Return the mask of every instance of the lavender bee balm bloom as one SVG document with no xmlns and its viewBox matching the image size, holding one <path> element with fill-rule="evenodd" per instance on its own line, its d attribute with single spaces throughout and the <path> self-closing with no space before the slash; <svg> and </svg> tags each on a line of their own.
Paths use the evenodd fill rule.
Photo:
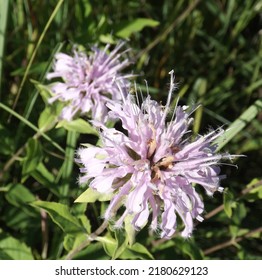
<svg viewBox="0 0 262 280">
<path fill-rule="evenodd" d="M 216 191 L 222 191 L 219 182 L 221 178 L 218 164 L 221 159 L 232 159 L 230 155 L 216 153 L 213 141 L 224 132 L 222 130 L 214 131 L 190 141 L 188 134 L 188 129 L 193 120 L 185 107 L 177 106 L 170 121 L 167 125 L 166 120 L 173 90 L 175 86 L 173 72 L 171 72 L 171 84 L 166 107 L 162 106 L 148 96 L 139 107 L 130 95 L 123 98 L 123 103 L 108 103 L 110 117 L 121 120 L 123 128 L 128 132 L 126 134 L 113 128 L 101 127 L 102 147 L 93 147 L 83 148 L 78 151 L 79 161 L 84 167 L 79 170 L 84 174 L 80 179 L 80 183 L 90 182 L 89 187 L 101 193 L 112 193 L 113 197 L 103 217 L 108 220 L 112 219 L 119 208 L 124 207 L 124 212 L 114 225 L 120 228 L 127 214 L 132 216 L 132 224 L 137 231 L 146 225 L 150 221 L 152 230 L 161 230 L 161 238 L 170 238 L 177 230 L 177 215 L 179 215 L 183 223 L 182 236 L 189 237 L 193 230 L 193 219 L 202 220 L 201 214 L 205 208 L 202 201 L 192 184 L 197 183 L 204 187 L 208 195 L 212 195 Z"/>
<path fill-rule="evenodd" d="M 54 96 L 48 100 L 52 103 L 57 100 L 65 102 L 65 106 L 62 111 L 60 118 L 62 119 L 70 121 L 78 114 L 82 115 L 91 112 L 92 114 L 92 119 L 104 122 L 107 120 L 108 109 L 105 104 L 108 102 L 112 102 L 122 99 L 117 86 L 114 80 L 121 80 L 126 84 L 126 78 L 133 75 L 124 75 L 120 72 L 130 64 L 127 58 L 121 62 L 119 60 L 123 53 L 119 53 L 119 51 L 123 46 L 124 43 L 119 43 L 110 54 L 107 54 L 109 46 L 108 44 L 103 51 L 96 48 L 91 49 L 93 52 L 88 56 L 83 52 L 73 49 L 73 57 L 63 53 L 56 54 L 53 68 L 54 72 L 48 74 L 47 79 L 56 78 L 62 78 L 62 82 L 56 82 L 50 86 Z"/>
</svg>

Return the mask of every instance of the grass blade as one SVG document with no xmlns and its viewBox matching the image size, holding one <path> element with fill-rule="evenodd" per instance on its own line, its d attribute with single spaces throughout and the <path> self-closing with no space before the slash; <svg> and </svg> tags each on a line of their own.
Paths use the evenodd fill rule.
<svg viewBox="0 0 262 280">
<path fill-rule="evenodd" d="M 61 203 L 67 203 L 68 201 L 68 195 L 70 183 L 70 179 L 72 176 L 72 172 L 74 164 L 74 160 L 76 147 L 78 136 L 79 134 L 73 131 L 68 131 L 67 136 L 67 145 L 65 153 L 65 160 L 63 165 L 62 178 L 63 182 L 61 188 L 60 195 L 61 193 Z"/>
<path fill-rule="evenodd" d="M 219 150 L 223 147 L 236 135 L 251 121 L 253 120 L 262 109 L 262 102 L 261 100 L 257 100 L 254 104 L 249 107 L 241 116 L 232 123 L 222 136 L 217 139 L 215 143 L 218 144 L 218 150 Z"/>
<path fill-rule="evenodd" d="M 3 61 L 4 52 L 5 38 L 5 34 L 7 23 L 8 14 L 9 0 L 4 0 L 6 1 L 0 1 L 0 101 L 1 99 L 1 89 L 2 79 Z"/>
<path fill-rule="evenodd" d="M 57 4 L 54 10 L 45 26 L 43 31 L 39 38 L 39 39 L 34 50 L 27 66 L 20 86 L 18 90 L 18 92 L 12 108 L 14 110 L 16 106 L 21 93 L 23 87 L 29 73 L 29 71 L 31 67 L 37 52 L 44 38 L 46 33 L 52 22 L 55 16 L 58 11 L 64 0 L 60 0 Z M 10 119 L 9 120 L 10 122 Z"/>
<path fill-rule="evenodd" d="M 33 93 L 30 98 L 26 105 L 25 110 L 23 115 L 25 119 L 28 119 L 35 105 L 37 99 L 39 95 L 39 91 L 38 90 L 34 90 Z M 61 43 L 57 45 L 52 53 L 48 62 L 48 65 L 46 70 L 41 76 L 39 80 L 40 83 L 42 83 L 45 77 L 47 72 L 50 70 L 54 56 L 57 52 L 59 52 L 63 45 L 63 43 Z M 16 143 L 16 145 L 19 138 L 20 140 L 20 135 L 22 134 L 25 123 L 21 122 L 18 127 L 17 132 Z"/>
<path fill-rule="evenodd" d="M 59 145 L 55 142 L 46 134 L 33 124 L 29 121 L 11 109 L 2 103 L 0 103 L 0 107 L 23 122 L 32 129 L 38 133 L 60 151 L 63 153 L 65 153 L 65 150 Z"/>
</svg>

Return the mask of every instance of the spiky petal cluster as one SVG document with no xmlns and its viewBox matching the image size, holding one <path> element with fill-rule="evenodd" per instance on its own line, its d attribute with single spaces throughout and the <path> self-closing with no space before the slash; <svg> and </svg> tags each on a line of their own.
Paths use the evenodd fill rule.
<svg viewBox="0 0 262 280">
<path fill-rule="evenodd" d="M 173 74 L 171 71 L 171 86 L 167 103 L 164 108 L 148 96 L 140 106 L 136 105 L 131 96 L 123 97 L 123 103 L 109 104 L 110 116 L 116 119 L 121 119 L 123 128 L 128 132 L 126 134 L 113 128 L 108 128 L 101 126 L 102 147 L 91 147 L 79 149 L 79 162 L 84 166 L 79 170 L 84 174 L 80 179 L 80 183 L 90 182 L 89 187 L 101 193 L 112 193 L 113 197 L 104 215 L 105 220 L 112 219 L 120 205 L 125 207 L 124 214 L 114 223 L 119 228 L 128 214 L 132 215 L 132 224 L 138 231 L 150 221 L 152 230 L 160 230 L 162 238 L 169 238 L 175 233 L 177 226 L 177 215 L 179 215 L 183 223 L 182 236 L 189 237 L 193 229 L 193 219 L 202 220 L 201 214 L 205 208 L 202 201 L 192 184 L 197 183 L 204 187 L 208 195 L 212 195 L 216 191 L 224 190 L 218 185 L 220 180 L 218 162 L 222 159 L 232 158 L 227 154 L 216 154 L 213 142 L 223 131 L 213 131 L 204 136 L 200 136 L 192 141 L 189 140 L 189 126 L 193 120 L 185 107 L 176 106 L 172 120 L 166 125 L 166 118 L 168 113 L 174 82 Z"/>
<path fill-rule="evenodd" d="M 121 80 L 123 84 L 127 84 L 126 78 L 133 75 L 124 75 L 120 72 L 130 64 L 127 58 L 120 62 L 120 59 L 124 52 L 120 53 L 119 50 L 123 47 L 124 42 L 118 44 L 110 54 L 106 54 L 109 48 L 109 44 L 102 50 L 93 47 L 92 52 L 88 57 L 86 53 L 78 51 L 74 48 L 73 51 L 73 57 L 63 53 L 56 53 L 55 60 L 53 67 L 53 72 L 47 75 L 47 79 L 56 78 L 61 78 L 62 82 L 56 82 L 50 85 L 52 91 L 54 96 L 48 100 L 52 103 L 57 100 L 64 102 L 66 102 L 61 114 L 61 119 L 71 121 L 77 113 L 81 115 L 92 112 L 92 119 L 106 122 L 107 118 L 108 109 L 105 104 L 122 99 L 115 81 Z"/>
</svg>

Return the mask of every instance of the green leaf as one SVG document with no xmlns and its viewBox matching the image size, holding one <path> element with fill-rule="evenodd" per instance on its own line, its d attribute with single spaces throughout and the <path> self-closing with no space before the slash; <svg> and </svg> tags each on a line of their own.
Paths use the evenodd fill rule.
<svg viewBox="0 0 262 280">
<path fill-rule="evenodd" d="M 61 110 L 56 106 L 55 108 L 52 106 L 47 106 L 42 112 L 38 120 L 38 128 L 46 131 L 51 129 L 55 126 L 57 118 L 60 113 Z"/>
<path fill-rule="evenodd" d="M 39 181 L 38 182 L 44 185 L 49 184 L 54 184 L 55 180 L 55 176 L 50 172 L 49 171 L 42 162 L 37 166 L 36 171 L 38 171 L 42 176 L 39 176 Z M 37 181 L 37 176 L 35 176 L 36 178 Z M 41 180 L 40 177 L 42 178 Z"/>
<path fill-rule="evenodd" d="M 112 198 L 112 194 L 103 194 L 96 191 L 90 188 L 88 188 L 85 192 L 80 195 L 75 201 L 77 203 L 92 203 L 98 200 L 99 201 L 108 201 Z"/>
<path fill-rule="evenodd" d="M 88 234 L 92 233 L 91 232 L 91 224 L 88 218 L 87 217 L 86 213 L 87 209 L 87 204 L 83 203 L 76 203 L 72 205 L 71 210 L 71 214 L 77 218 L 81 224 Z"/>
<path fill-rule="evenodd" d="M 5 223 L 9 228 L 18 232 L 23 232 L 24 236 L 28 231 L 32 232 L 32 225 L 33 225 L 35 221 L 39 219 L 39 214 L 37 211 L 37 209 L 33 209 L 35 211 L 32 211 L 32 206 L 25 205 L 24 206 L 18 207 L 9 207 L 9 210 L 5 213 L 4 217 Z"/>
<path fill-rule="evenodd" d="M 53 95 L 51 91 L 51 89 L 50 89 L 52 84 L 48 86 L 42 84 L 37 81 L 31 79 L 30 81 L 32 82 L 39 92 L 43 100 L 46 105 L 46 106 L 50 106 L 49 101 L 48 103 L 49 97 L 50 99 Z"/>
<path fill-rule="evenodd" d="M 9 203 L 17 207 L 21 207 L 25 204 L 31 203 L 31 202 L 35 201 L 35 197 L 26 187 L 21 184 L 17 183 L 18 184 L 11 184 L 8 186 L 10 191 L 6 192 L 5 196 Z"/>
<path fill-rule="evenodd" d="M 137 32 L 141 31 L 144 27 L 154 27 L 160 24 L 158 23 L 160 22 L 151 19 L 145 18 L 137 18 L 137 19 L 130 21 L 126 21 L 122 22 L 119 26 L 116 27 L 116 34 L 118 37 L 125 38 L 129 38 L 131 34 Z"/>
<path fill-rule="evenodd" d="M 28 72 L 29 75 L 36 74 L 42 74 L 45 70 L 47 68 L 48 64 L 47 62 L 43 62 L 39 63 L 35 63 Z M 26 70 L 26 67 L 21 67 L 16 69 L 9 74 L 12 76 L 23 76 Z"/>
<path fill-rule="evenodd" d="M 108 256 L 112 257 L 116 249 L 117 243 L 117 241 L 109 234 L 111 233 L 107 233 L 105 236 L 101 237 L 97 237 L 96 240 L 97 241 L 101 242 L 105 251 Z"/>
<path fill-rule="evenodd" d="M 233 194 L 227 189 L 223 192 L 223 196 L 224 210 L 225 212 L 228 217 L 231 218 L 232 214 L 232 208 L 236 207 L 236 204 L 234 200 Z"/>
<path fill-rule="evenodd" d="M 193 94 L 197 95 L 199 101 L 198 102 L 202 103 L 207 89 L 207 79 L 205 78 L 198 78 L 195 83 L 193 87 Z M 199 132 L 202 121 L 203 113 L 203 106 L 201 106 L 196 110 L 195 114 L 195 118 L 194 120 L 193 129 L 194 135 L 197 135 Z"/>
<path fill-rule="evenodd" d="M 244 203 L 238 203 L 236 208 L 233 213 L 232 218 L 232 220 L 235 224 L 240 225 L 243 219 L 246 217 L 247 211 L 246 207 Z"/>
<path fill-rule="evenodd" d="M 192 261 L 193 260 L 202 260 L 204 259 L 204 255 L 202 251 L 200 250 L 199 246 L 197 246 L 193 240 L 191 240 L 189 241 L 184 243 L 182 247 L 184 253 L 190 257 Z"/>
<path fill-rule="evenodd" d="M 83 233 L 80 233 L 76 234 L 68 234 L 65 236 L 63 244 L 65 249 L 68 251 L 70 251 L 76 248 L 85 241 L 88 237 L 88 235 Z"/>
<path fill-rule="evenodd" d="M 61 102 L 55 102 L 51 104 L 48 101 L 53 95 L 50 89 L 50 86 L 43 85 L 40 83 L 36 81 L 31 80 L 32 82 L 36 87 L 42 97 L 43 100 L 46 106 L 44 110 L 42 111 L 38 120 L 38 128 L 44 131 L 47 131 L 51 129 L 55 126 L 59 116 L 63 108 L 64 104 Z"/>
<path fill-rule="evenodd" d="M 58 128 L 60 127 L 64 127 L 66 130 L 76 132 L 83 134 L 90 134 L 98 136 L 98 132 L 97 131 L 91 124 L 84 120 L 80 118 L 79 119 L 73 120 L 69 122 L 69 121 L 64 120 L 60 121 L 56 127 Z"/>
<path fill-rule="evenodd" d="M 121 259 L 135 259 L 150 260 L 154 259 L 154 258 L 150 252 L 148 251 L 146 247 L 139 243 L 135 243 L 130 247 L 126 248 L 125 250 L 120 256 Z"/>
<path fill-rule="evenodd" d="M 55 179 L 54 175 L 50 172 L 49 171 L 42 162 L 40 163 L 39 163 L 37 167 L 30 175 L 38 182 L 58 197 L 61 197 L 57 188 L 55 188 Z"/>
<path fill-rule="evenodd" d="M 172 240 L 174 240 L 173 248 L 174 248 L 181 253 L 181 252 L 185 255 L 189 256 L 191 260 L 200 260 L 204 259 L 204 255 L 202 251 L 196 243 L 194 239 L 192 238 L 187 240 L 181 237 L 178 236 Z M 164 249 L 163 247 L 162 249 Z"/>
<path fill-rule="evenodd" d="M 32 254 L 31 249 L 24 243 L 6 234 L 0 229 L 0 259 L 19 260 L 33 260 L 34 258 Z"/>
<path fill-rule="evenodd" d="M 69 210 L 68 206 L 60 203 L 52 202 L 38 201 L 34 201 L 36 202 L 31 203 L 32 206 L 44 209 L 50 216 L 52 218 L 53 222 L 57 224 L 64 232 L 70 234 L 83 233 L 84 231 L 83 227 L 82 227 L 77 218 L 72 215 Z"/>
<path fill-rule="evenodd" d="M 11 131 L 7 129 L 2 125 L 0 123 L 0 144 L 1 142 L 0 149 L 0 154 L 5 155 L 10 155 L 14 154 L 14 137 L 11 132 Z"/>
<path fill-rule="evenodd" d="M 262 183 L 260 179 L 256 178 L 250 182 L 242 192 L 243 194 L 243 198 L 247 200 L 252 201 L 259 199 L 262 199 Z"/>
<path fill-rule="evenodd" d="M 36 170 L 36 169 L 38 165 L 42 160 L 43 156 L 41 143 L 35 139 L 32 138 L 28 140 L 26 147 L 26 157 L 24 158 L 22 170 L 22 175 L 25 176 L 29 175 L 32 171 Z"/>
<path fill-rule="evenodd" d="M 255 196 L 255 199 L 262 199 L 262 185 L 259 186 L 250 192 L 250 195 Z"/>
<path fill-rule="evenodd" d="M 238 153 L 242 154 L 252 151 L 260 150 L 262 146 L 262 137 L 255 137 L 257 138 L 250 139 L 245 143 L 244 144 L 240 149 L 240 152 Z"/>
<path fill-rule="evenodd" d="M 108 33 L 110 34 L 101 34 L 99 37 L 99 41 L 101 41 L 101 42 L 106 44 L 110 44 L 112 45 L 117 43 L 112 36 L 112 34 Z"/>
<path fill-rule="evenodd" d="M 39 129 L 46 130 L 50 130 L 56 124 L 58 117 L 60 114 L 64 106 L 64 102 L 55 102 L 51 104 L 50 104 L 48 100 L 53 96 L 51 89 L 52 84 L 51 84 L 47 86 L 42 84 L 37 81 L 33 80 L 31 80 L 31 81 L 39 92 L 46 106 L 45 108 L 40 115 L 39 119 L 38 120 L 38 125 Z"/>
<path fill-rule="evenodd" d="M 84 215 L 79 215 L 78 218 L 80 221 L 82 225 L 85 229 L 88 234 L 92 233 L 91 232 L 91 224 L 89 220 L 86 216 L 87 215 L 82 214 Z"/>
<path fill-rule="evenodd" d="M 104 245 L 100 242 L 97 242 L 89 244 L 84 250 L 83 250 L 77 254 L 74 258 L 74 259 L 93 260 L 109 260 L 110 258 L 105 252 L 103 246 Z"/>
<path fill-rule="evenodd" d="M 121 230 L 115 230 L 115 231 L 116 247 L 112 256 L 113 261 L 114 260 L 118 258 L 124 252 L 127 247 L 128 243 L 128 240 L 125 234 L 125 231 Z"/>
<path fill-rule="evenodd" d="M 131 223 L 131 222 L 133 218 L 133 216 L 131 215 L 127 215 L 124 221 L 125 223 L 125 230 L 127 237 L 128 244 L 131 246 L 135 243 L 136 231 L 134 228 L 134 227 Z"/>
<path fill-rule="evenodd" d="M 12 260 L 11 256 L 10 256 L 6 253 L 4 251 L 0 250 L 0 260 Z"/>
<path fill-rule="evenodd" d="M 232 238 L 236 238 L 239 234 L 239 227 L 234 225 L 229 225 L 229 231 L 232 237 Z"/>
<path fill-rule="evenodd" d="M 21 184 L 17 183 L 18 184 L 9 184 L 7 187 L 8 190 L 5 193 L 5 198 L 9 203 L 9 207 L 6 207 L 6 212 L 2 213 L 2 219 L 8 227 L 18 231 L 22 230 L 24 234 L 32 225 L 31 224 L 34 219 L 37 219 L 39 215 L 35 208 L 32 212 L 32 207 L 28 204 L 36 200 L 35 196 L 30 192 L 30 190 Z"/>
<path fill-rule="evenodd" d="M 234 225 L 230 225 L 229 228 L 229 230 L 231 234 L 232 238 L 234 238 L 235 240 L 236 237 L 244 235 L 248 233 L 249 231 L 248 229 L 244 229 L 239 227 L 239 226 Z"/>
<path fill-rule="evenodd" d="M 152 247 L 152 251 L 153 253 L 157 252 L 156 253 L 162 250 L 170 249 L 171 248 L 173 249 L 175 245 L 175 243 L 174 239 L 170 239 L 172 240 L 167 240 L 164 242 L 157 245 L 159 246 L 154 246 Z"/>
</svg>

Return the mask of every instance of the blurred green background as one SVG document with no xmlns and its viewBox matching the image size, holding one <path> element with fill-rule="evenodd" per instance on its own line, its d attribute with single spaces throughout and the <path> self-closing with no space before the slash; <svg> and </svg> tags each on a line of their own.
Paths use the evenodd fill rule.
<svg viewBox="0 0 262 280">
<path fill-rule="evenodd" d="M 194 134 L 207 132 L 210 127 L 230 126 L 234 121 L 233 135 L 222 149 L 233 154 L 245 154 L 246 158 L 239 158 L 236 162 L 237 168 L 222 166 L 223 173 L 227 174 L 227 178 L 221 182 L 226 189 L 224 194 L 215 194 L 213 198 L 208 198 L 201 189 L 206 207 L 206 220 L 197 226 L 192 238 L 186 241 L 178 237 L 166 242 L 149 235 L 146 228 L 137 235 L 137 241 L 146 247 L 150 253 L 134 251 L 119 258 L 194 259 L 262 259 L 261 235 L 262 161 L 262 112 L 261 108 L 262 88 L 261 68 L 262 64 L 262 2 L 253 0 L 161 1 L 131 1 L 113 0 L 109 1 L 69 0 L 59 1 L 29 0 L 1 0 L 0 6 L 0 174 L 0 259 L 57 259 L 63 257 L 70 246 L 61 230 L 44 211 L 31 207 L 30 202 L 38 199 L 66 204 L 74 216 L 87 216 L 92 231 L 102 222 L 98 219 L 101 202 L 93 205 L 73 205 L 73 202 L 82 191 L 77 184 L 78 168 L 73 162 L 74 152 L 80 143 L 92 141 L 89 135 L 72 135 L 62 128 L 50 130 L 47 134 L 63 151 L 57 149 L 44 137 L 31 138 L 36 134 L 26 121 L 37 126 L 39 116 L 45 105 L 32 79 L 46 84 L 45 75 L 50 69 L 54 54 L 59 50 L 70 54 L 72 46 L 76 43 L 88 48 L 94 44 L 102 47 L 107 43 L 115 44 L 119 39 L 127 40 L 127 46 L 131 48 L 130 57 L 133 63 L 128 70 L 138 75 L 135 82 L 145 91 L 145 79 L 153 98 L 164 103 L 168 92 L 169 72 L 174 68 L 178 89 L 174 96 L 180 96 L 180 103 L 189 105 L 203 104 L 195 113 Z M 93 243 L 77 257 L 102 259 L 111 257 L 104 243 Z M 19 253 L 9 249 L 20 247 Z M 23 150 L 14 157 L 19 149 Z"/>
</svg>

